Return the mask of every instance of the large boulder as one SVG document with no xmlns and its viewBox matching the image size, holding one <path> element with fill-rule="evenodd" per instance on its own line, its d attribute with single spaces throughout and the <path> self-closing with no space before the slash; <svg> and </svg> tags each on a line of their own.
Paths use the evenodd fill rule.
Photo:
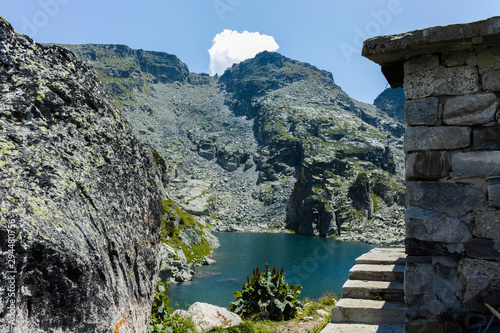
<svg viewBox="0 0 500 333">
<path fill-rule="evenodd" d="M 179 192 L 178 200 L 180 200 L 180 204 L 181 208 L 190 214 L 198 216 L 207 215 L 209 214 L 211 201 L 213 201 L 213 195 L 211 191 L 213 184 L 210 182 L 202 180 L 190 180 L 185 183 L 183 187 Z"/>
<path fill-rule="evenodd" d="M 241 318 L 236 314 L 224 308 L 205 303 L 196 302 L 187 310 L 178 310 L 176 311 L 181 317 L 188 318 L 195 324 L 195 328 L 197 332 L 206 332 L 216 327 L 221 327 L 226 328 L 240 325 L 242 322 Z"/>
<path fill-rule="evenodd" d="M 60 47 L 40 45 L 28 37 L 17 33 L 0 15 L 0 291 L 0 332 L 146 332 L 160 263 L 160 224 L 161 202 L 151 151 L 135 137 L 120 111 L 105 93 L 93 72 L 76 59 L 72 53 Z"/>
</svg>

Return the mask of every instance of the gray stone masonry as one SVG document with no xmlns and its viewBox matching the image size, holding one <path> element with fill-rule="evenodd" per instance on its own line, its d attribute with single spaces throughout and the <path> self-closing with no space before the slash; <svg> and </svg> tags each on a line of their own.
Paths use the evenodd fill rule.
<svg viewBox="0 0 500 333">
<path fill-rule="evenodd" d="M 497 108 L 497 97 L 494 93 L 486 92 L 488 93 L 476 94 L 472 94 L 454 97 L 447 100 L 444 105 L 443 116 L 443 122 L 448 125 L 482 125 L 495 122 L 495 116 Z"/>
<path fill-rule="evenodd" d="M 431 179 L 439 179 L 448 176 L 451 170 L 449 158 L 449 153 L 446 151 L 439 151 L 419 151 L 412 153 L 408 153 L 406 156 L 406 180 Z"/>
<path fill-rule="evenodd" d="M 471 134 L 472 130 L 470 127 L 446 126 L 433 127 L 419 126 L 414 127 L 407 127 L 404 139 L 405 152 L 415 151 L 438 150 L 452 150 L 464 148 L 468 148 L 471 143 Z"/>
<path fill-rule="evenodd" d="M 426 98 L 417 99 L 413 100 L 409 100 L 405 105 L 405 119 L 408 124 L 413 126 L 424 125 L 434 126 L 439 124 L 440 116 L 439 99 L 435 97 L 430 97 Z"/>
<path fill-rule="evenodd" d="M 406 251 L 408 255 L 405 274 L 405 301 L 408 306 L 406 332 L 426 332 L 445 322 L 466 327 L 472 316 L 491 316 L 484 304 L 488 303 L 497 309 L 500 305 L 500 86 L 500 17 L 493 17 L 486 20 L 463 24 L 434 27 L 396 35 L 375 37 L 364 42 L 363 55 L 382 66 L 382 71 L 393 88 L 403 86 L 406 98 L 405 117 L 407 125 L 404 143 L 406 155 L 407 202 L 406 221 Z"/>
</svg>

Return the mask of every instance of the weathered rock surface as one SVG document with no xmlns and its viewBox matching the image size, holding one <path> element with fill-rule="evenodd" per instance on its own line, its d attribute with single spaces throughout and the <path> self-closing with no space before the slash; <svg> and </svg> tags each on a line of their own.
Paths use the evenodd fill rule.
<svg viewBox="0 0 500 333">
<path fill-rule="evenodd" d="M 459 277 L 465 288 L 460 295 L 461 301 L 467 306 L 477 311 L 484 311 L 483 307 L 484 303 L 493 304 L 499 301 L 494 296 L 498 293 L 498 284 L 500 281 L 500 265 L 498 262 L 494 262 L 472 259 L 461 260 L 458 270 Z"/>
<path fill-rule="evenodd" d="M 482 81 L 483 89 L 489 91 L 496 92 L 496 93 L 500 92 L 500 70 L 494 70 L 496 71 L 491 71 L 487 73 L 485 73 L 482 77 Z"/>
<path fill-rule="evenodd" d="M 120 332 L 146 332 L 160 263 L 160 221 L 161 203 L 155 168 L 150 150 L 136 138 L 122 114 L 104 91 L 95 75 L 70 52 L 58 46 L 43 46 L 17 32 L 0 16 L 0 246 L 0 332 L 112 332 L 120 325 Z"/>
<path fill-rule="evenodd" d="M 404 107 L 405 109 L 405 118 L 407 123 L 412 126 L 421 125 L 428 125 L 430 126 L 437 125 L 440 119 L 439 99 L 435 97 L 429 97 L 427 98 L 421 98 L 407 101 Z"/>
<path fill-rule="evenodd" d="M 452 217 L 462 217 L 468 213 L 478 210 L 486 210 L 488 206 L 488 202 L 484 193 L 481 189 L 475 187 L 462 184 L 442 183 L 427 181 L 409 181 L 407 184 L 407 205 L 429 210 L 435 212 L 440 212 Z"/>
<path fill-rule="evenodd" d="M 473 152 L 455 153 L 451 159 L 451 163 L 452 171 L 455 177 L 482 177 L 500 175 L 500 151 L 475 151 Z"/>
<path fill-rule="evenodd" d="M 443 116 L 443 123 L 450 125 L 480 125 L 494 122 L 497 109 L 497 98 L 495 94 L 491 93 L 482 93 L 480 94 L 472 94 L 461 96 L 453 97 L 447 100 L 444 105 Z"/>
<path fill-rule="evenodd" d="M 205 303 L 196 302 L 187 310 L 177 310 L 176 313 L 185 318 L 189 318 L 195 324 L 196 332 L 206 332 L 216 327 L 221 327 L 226 328 L 240 325 L 242 322 L 241 318 L 236 314 L 224 308 Z"/>
<path fill-rule="evenodd" d="M 192 280 L 194 273 L 193 264 L 188 264 L 186 257 L 181 249 L 175 249 L 168 244 L 162 243 L 162 259 L 160 268 L 159 277 L 161 281 L 166 281 L 170 283 L 175 283 L 188 281 Z"/>
<path fill-rule="evenodd" d="M 500 150 L 500 126 L 496 126 L 482 127 L 473 129 L 473 134 L 474 150 Z"/>
<path fill-rule="evenodd" d="M 220 246 L 218 239 L 210 232 L 208 226 L 200 219 L 196 220 L 192 215 L 181 209 L 170 199 L 162 199 L 162 209 L 163 213 L 162 220 L 162 259 L 159 277 L 161 281 L 167 281 L 171 283 L 177 283 L 191 280 L 195 273 L 193 269 L 195 265 L 215 263 L 209 258 L 214 250 Z"/>
<path fill-rule="evenodd" d="M 412 153 L 408 153 L 406 156 L 406 180 L 421 179 L 439 179 L 448 176 L 451 170 L 449 154 L 447 151 L 419 151 Z"/>
<path fill-rule="evenodd" d="M 406 238 L 417 239 L 427 241 L 449 243 L 461 243 L 473 238 L 466 223 L 460 221 L 460 219 L 451 217 L 415 207 L 409 207 L 406 212 Z"/>
<path fill-rule="evenodd" d="M 405 120 L 405 100 L 404 92 L 402 88 L 393 89 L 391 88 L 387 88 L 375 99 L 373 104 L 385 112 L 390 116 L 399 120 L 402 122 Z"/>
<path fill-rule="evenodd" d="M 485 212 L 480 212 L 476 214 L 474 219 L 475 225 L 474 229 L 472 233 L 476 237 L 491 239 L 495 239 L 500 238 L 500 216 L 497 211 L 487 211 Z"/>
<path fill-rule="evenodd" d="M 405 146 L 405 151 L 408 152 L 419 150 L 447 150 L 464 148 L 470 145 L 471 132 L 472 132 L 471 128 L 459 126 L 442 126 L 436 127 L 417 126 L 413 127 L 407 127 L 404 140 Z"/>
<path fill-rule="evenodd" d="M 500 177 L 490 177 L 488 180 L 488 197 L 490 206 L 498 208 L 500 208 Z"/>
<path fill-rule="evenodd" d="M 463 66 L 461 67 L 453 67 L 447 68 L 439 67 L 426 72 L 422 71 L 406 75 L 405 78 L 405 95 L 407 99 L 414 99 L 432 96 L 447 95 L 455 95 L 453 96 L 475 93 L 478 89 L 478 83 L 479 77 L 476 69 L 471 66 Z"/>
<path fill-rule="evenodd" d="M 184 185 L 179 191 L 178 196 L 181 200 L 180 199 L 179 203 L 184 210 L 189 213 L 195 215 L 199 216 L 204 215 L 208 215 L 210 210 L 210 202 L 215 199 L 213 197 L 213 192 L 209 190 L 211 190 L 212 184 L 209 182 L 201 180 L 188 180 Z"/>
</svg>

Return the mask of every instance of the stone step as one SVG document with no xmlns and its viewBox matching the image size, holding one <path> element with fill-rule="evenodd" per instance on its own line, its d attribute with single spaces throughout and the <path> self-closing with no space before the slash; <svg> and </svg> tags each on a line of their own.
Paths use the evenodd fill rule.
<svg viewBox="0 0 500 333">
<path fill-rule="evenodd" d="M 404 302 L 404 284 L 399 282 L 358 280 L 347 280 L 342 289 L 342 296 L 347 298 L 366 299 L 396 301 Z"/>
<path fill-rule="evenodd" d="M 379 325 L 357 324 L 351 324 L 329 323 L 320 333 L 376 333 L 404 333 L 405 329 L 404 325 Z"/>
<path fill-rule="evenodd" d="M 375 248 L 362 255 L 355 260 L 355 264 L 393 264 L 404 265 L 406 261 L 406 256 L 404 248 Z"/>
<path fill-rule="evenodd" d="M 353 266 L 349 272 L 349 279 L 354 280 L 384 281 L 404 282 L 404 277 L 405 265 L 384 265 L 362 264 L 357 264 Z"/>
<path fill-rule="evenodd" d="M 332 312 L 332 323 L 346 323 L 369 324 L 375 324 L 379 325 L 384 324 L 391 324 L 402 325 L 405 321 L 406 306 L 403 302 L 384 301 L 380 301 L 360 299 L 342 298 L 335 305 Z"/>
</svg>

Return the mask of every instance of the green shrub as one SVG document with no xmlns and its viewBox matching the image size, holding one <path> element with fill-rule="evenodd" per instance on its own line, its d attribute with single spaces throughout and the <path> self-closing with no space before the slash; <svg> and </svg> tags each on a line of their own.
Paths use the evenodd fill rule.
<svg viewBox="0 0 500 333">
<path fill-rule="evenodd" d="M 231 327 L 227 328 L 221 328 L 219 327 L 211 329 L 208 333 L 252 333 L 256 332 L 252 329 L 252 325 L 249 323 L 243 323 L 238 326 Z"/>
<path fill-rule="evenodd" d="M 316 311 L 322 309 L 322 310 L 331 311 L 331 309 L 335 304 L 335 300 L 334 296 L 331 292 L 330 294 L 326 294 L 322 296 L 318 299 L 316 300 L 307 298 L 303 300 L 304 308 L 304 316 L 314 316 L 316 315 Z"/>
<path fill-rule="evenodd" d="M 195 333 L 194 325 L 189 320 L 185 320 L 177 314 L 174 314 L 174 310 L 168 306 L 169 302 L 168 297 L 165 293 L 169 287 L 160 282 L 157 287 L 156 294 L 153 302 L 149 325 L 148 333 Z"/>
<path fill-rule="evenodd" d="M 247 282 L 243 284 L 242 291 L 237 291 L 233 294 L 236 300 L 230 303 L 230 310 L 244 317 L 251 317 L 255 316 L 264 319 L 275 320 L 273 321 L 287 320 L 294 318 L 298 310 L 303 310 L 302 303 L 296 299 L 300 294 L 302 287 L 299 285 L 289 285 L 285 282 L 284 275 L 284 268 L 278 271 L 275 265 L 271 272 L 269 267 L 266 263 L 266 268 L 264 272 L 260 272 L 258 266 L 253 272 L 252 279 L 247 274 Z"/>
</svg>

